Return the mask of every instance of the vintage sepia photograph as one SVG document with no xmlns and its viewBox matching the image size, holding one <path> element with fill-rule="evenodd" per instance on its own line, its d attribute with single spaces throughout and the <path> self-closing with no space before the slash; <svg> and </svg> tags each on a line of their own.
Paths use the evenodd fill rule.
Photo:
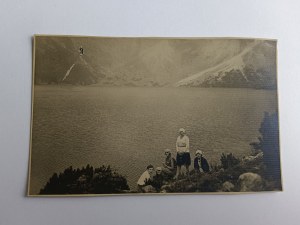
<svg viewBox="0 0 300 225">
<path fill-rule="evenodd" d="M 32 110 L 28 196 L 43 196 L 92 195 L 96 196 L 132 194 L 136 195 L 157 194 L 177 194 L 240 193 L 272 191 L 282 191 L 280 159 L 277 81 L 277 41 L 273 39 L 239 38 L 141 38 L 64 36 L 34 35 L 33 64 Z"/>
</svg>

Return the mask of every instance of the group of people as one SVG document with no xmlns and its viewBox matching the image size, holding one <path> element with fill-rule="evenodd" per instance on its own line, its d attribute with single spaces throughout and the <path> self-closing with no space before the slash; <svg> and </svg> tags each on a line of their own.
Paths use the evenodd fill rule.
<svg viewBox="0 0 300 225">
<path fill-rule="evenodd" d="M 179 135 L 176 141 L 176 161 L 172 156 L 170 149 L 166 149 L 164 153 L 165 155 L 165 159 L 163 163 L 162 162 L 162 167 L 158 167 L 154 170 L 154 165 L 148 165 L 146 170 L 139 178 L 137 183 L 139 192 L 143 192 L 143 187 L 150 185 L 154 187 L 158 192 L 162 185 L 166 184 L 168 179 L 172 178 L 177 179 L 182 173 L 182 166 L 186 167 L 186 173 L 189 177 L 189 168 L 191 164 L 191 159 L 189 145 L 189 139 L 186 134 L 185 129 L 181 128 L 179 131 Z M 201 150 L 197 150 L 195 155 L 194 162 L 194 168 L 195 172 L 200 173 L 204 173 L 209 172 L 210 169 L 207 160 L 203 157 L 203 153 Z"/>
</svg>

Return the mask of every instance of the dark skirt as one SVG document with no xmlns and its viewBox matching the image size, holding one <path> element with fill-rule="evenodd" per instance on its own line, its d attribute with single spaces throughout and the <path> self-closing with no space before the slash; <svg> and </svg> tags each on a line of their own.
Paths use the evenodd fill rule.
<svg viewBox="0 0 300 225">
<path fill-rule="evenodd" d="M 176 161 L 177 166 L 188 165 L 188 166 L 191 165 L 191 160 L 190 153 L 188 152 L 186 152 L 182 154 L 178 154 L 177 152 Z"/>
</svg>

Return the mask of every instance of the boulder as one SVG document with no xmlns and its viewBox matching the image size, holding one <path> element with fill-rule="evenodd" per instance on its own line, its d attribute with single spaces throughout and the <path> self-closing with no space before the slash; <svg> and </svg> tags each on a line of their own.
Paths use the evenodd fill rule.
<svg viewBox="0 0 300 225">
<path fill-rule="evenodd" d="M 155 188 L 151 185 L 148 185 L 144 187 L 143 186 L 142 191 L 145 193 L 156 193 L 157 192 Z"/>
<path fill-rule="evenodd" d="M 227 181 L 223 183 L 222 186 L 221 190 L 219 191 L 224 192 L 230 192 L 234 191 L 235 186 L 231 182 Z"/>
<path fill-rule="evenodd" d="M 166 193 L 171 192 L 171 191 L 173 187 L 170 185 L 163 185 L 160 190 L 161 193 Z"/>
<path fill-rule="evenodd" d="M 259 175 L 255 173 L 247 172 L 249 173 L 244 173 L 239 176 L 238 182 L 240 186 L 240 191 L 243 192 L 260 191 L 264 190 L 263 189 L 263 180 L 260 175 Z"/>
<path fill-rule="evenodd" d="M 261 161 L 263 158 L 263 152 L 258 153 L 257 155 L 253 156 L 247 156 L 243 158 L 243 162 L 255 162 L 253 161 L 257 162 Z"/>
</svg>

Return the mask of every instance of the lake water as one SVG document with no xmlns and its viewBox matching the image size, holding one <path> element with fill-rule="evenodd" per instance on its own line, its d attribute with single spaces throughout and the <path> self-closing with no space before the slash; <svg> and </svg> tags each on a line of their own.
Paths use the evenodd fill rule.
<svg viewBox="0 0 300 225">
<path fill-rule="evenodd" d="M 250 153 L 249 143 L 256 140 L 259 135 L 258 130 L 264 115 L 264 111 L 273 112 L 277 110 L 277 96 L 276 91 L 266 90 L 239 89 L 203 88 L 174 88 L 102 87 L 84 86 L 80 87 L 70 86 L 35 86 L 33 120 L 31 181 L 31 194 L 37 194 L 50 177 L 55 172 L 59 173 L 71 165 L 75 168 L 85 166 L 89 164 L 95 167 L 103 165 L 110 165 L 127 178 L 131 188 L 135 189 L 137 180 L 148 164 L 160 166 L 164 158 L 163 149 L 170 148 L 175 157 L 175 144 L 179 128 L 185 128 L 190 139 L 190 151 L 193 159 L 195 151 L 199 148 L 203 150 L 206 157 L 211 164 L 218 164 L 221 152 L 231 152 L 240 157 Z"/>
</svg>

